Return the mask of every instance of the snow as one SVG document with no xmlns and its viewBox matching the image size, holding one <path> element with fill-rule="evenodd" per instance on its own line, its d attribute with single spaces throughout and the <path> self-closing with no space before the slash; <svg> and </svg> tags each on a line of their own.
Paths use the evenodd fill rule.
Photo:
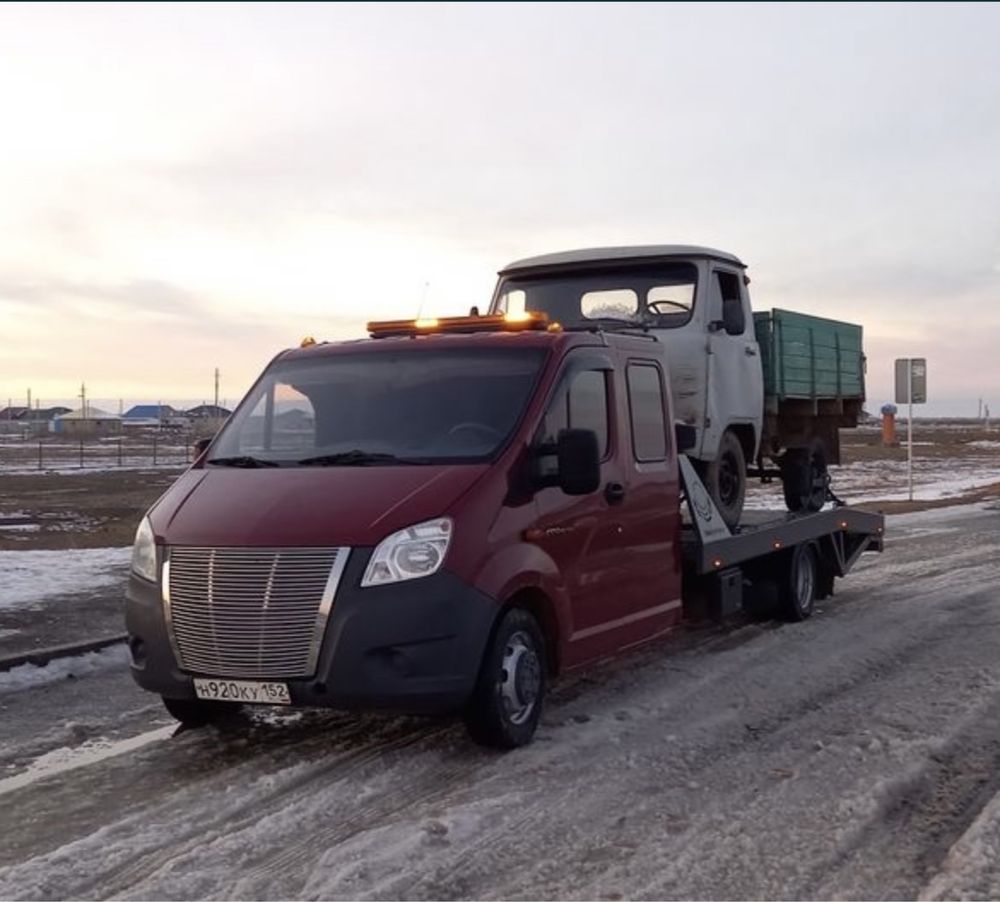
<svg viewBox="0 0 1000 902">
<path fill-rule="evenodd" d="M 24 771 L 6 778 L 0 778 L 0 796 L 15 790 L 20 789 L 48 776 L 65 773 L 83 767 L 95 764 L 103 760 L 141 748 L 146 745 L 168 738 L 178 727 L 174 724 L 141 734 L 116 741 L 105 739 L 88 740 L 77 747 L 63 746 L 51 750 L 34 759 Z"/>
<path fill-rule="evenodd" d="M 966 447 L 981 449 L 1000 449 L 1000 441 L 992 440 L 977 440 L 966 443 Z"/>
<path fill-rule="evenodd" d="M 937 875 L 933 878 L 919 895 L 919 900 L 937 900 L 979 898 L 1000 898 L 1000 876 L 996 870 L 996 864 L 1000 859 L 1000 793 L 985 805 L 969 828 L 950 849 Z"/>
<path fill-rule="evenodd" d="M 131 554 L 131 547 L 54 550 L 0 550 L 0 611 L 40 607 L 43 600 L 52 596 L 67 595 L 124 583 Z"/>
<path fill-rule="evenodd" d="M 30 663 L 21 665 L 0 673 L 0 693 L 4 693 L 32 688 L 70 678 L 76 678 L 120 666 L 128 662 L 128 651 L 124 644 L 116 644 L 100 650 L 80 655 L 54 659 L 42 667 Z"/>
<path fill-rule="evenodd" d="M 914 501 L 932 501 L 954 498 L 1000 483 L 1000 463 L 994 455 L 959 458 L 922 458 L 915 456 L 913 467 Z M 830 467 L 831 487 L 836 495 L 847 502 L 878 501 L 904 501 L 909 499 L 908 488 L 907 462 L 903 460 L 881 460 L 877 461 L 862 461 Z M 747 487 L 747 509 L 783 509 L 780 481 L 776 479 L 768 486 L 752 480 Z"/>
<path fill-rule="evenodd" d="M 315 710 L 263 711 L 246 727 L 173 732 L 155 714 L 125 743 L 88 733 L 76 749 L 64 731 L 0 788 L 7 829 L 0 829 L 0 898 L 916 898 L 997 898 L 1000 894 L 1000 804 L 995 766 L 1000 746 L 1000 617 L 1000 505 L 983 502 L 889 517 L 885 555 L 868 555 L 808 622 L 738 623 L 689 631 L 561 679 L 552 689 L 535 744 L 505 755 L 474 747 L 454 720 L 342 714 Z M 104 689 L 82 696 L 80 715 L 61 712 L 53 722 L 116 716 L 136 701 L 123 662 L 91 679 Z M 71 683 L 44 691 L 61 698 L 86 687 Z M 31 705 L 28 691 L 8 694 L 0 703 Z"/>
</svg>

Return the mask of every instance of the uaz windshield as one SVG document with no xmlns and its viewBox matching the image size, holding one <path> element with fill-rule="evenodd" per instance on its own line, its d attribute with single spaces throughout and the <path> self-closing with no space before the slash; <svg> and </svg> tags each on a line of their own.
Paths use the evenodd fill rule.
<svg viewBox="0 0 1000 902">
<path fill-rule="evenodd" d="M 567 325 L 586 325 L 594 321 L 611 320 L 646 324 L 659 328 L 675 328 L 685 325 L 692 317 L 697 281 L 697 267 L 689 261 L 627 267 L 619 266 L 606 270 L 591 268 L 577 272 L 515 273 L 501 278 L 491 306 L 491 313 L 519 313 L 526 310 L 546 312 L 550 320 Z"/>
<path fill-rule="evenodd" d="M 488 459 L 504 445 L 526 406 L 545 352 L 537 349 L 406 349 L 368 353 L 349 353 L 278 362 L 260 380 L 213 445 L 208 463 L 217 466 L 355 466 L 406 463 L 474 462 Z"/>
</svg>

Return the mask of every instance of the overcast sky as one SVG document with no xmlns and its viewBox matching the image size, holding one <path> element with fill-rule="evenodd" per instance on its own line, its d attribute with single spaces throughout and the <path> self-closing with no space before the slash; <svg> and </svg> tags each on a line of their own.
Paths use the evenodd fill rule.
<svg viewBox="0 0 1000 902">
<path fill-rule="evenodd" d="M 449 314 L 488 300 L 496 269 L 512 258 L 580 246 L 677 242 L 706 244 L 732 251 L 749 263 L 755 307 L 781 306 L 863 323 L 869 360 L 869 408 L 887 401 L 894 356 L 927 356 L 933 410 L 974 414 L 979 395 L 1000 405 L 1000 7 L 983 5 L 806 5 L 296 6 L 0 6 L 0 406 L 31 388 L 42 401 L 72 398 L 84 378 L 92 398 L 210 399 L 213 367 L 223 372 L 223 395 L 234 401 L 273 354 L 308 334 L 323 339 L 360 336 L 365 319 L 417 314 Z"/>
</svg>

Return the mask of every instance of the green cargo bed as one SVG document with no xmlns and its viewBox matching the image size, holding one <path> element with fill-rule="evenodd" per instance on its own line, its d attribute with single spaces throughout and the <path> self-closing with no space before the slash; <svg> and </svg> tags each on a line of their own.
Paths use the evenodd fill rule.
<svg viewBox="0 0 1000 902">
<path fill-rule="evenodd" d="M 826 399 L 864 399 L 864 361 L 861 326 L 779 309 L 754 314 L 755 333 L 760 350 L 766 398 L 819 400 Z"/>
</svg>

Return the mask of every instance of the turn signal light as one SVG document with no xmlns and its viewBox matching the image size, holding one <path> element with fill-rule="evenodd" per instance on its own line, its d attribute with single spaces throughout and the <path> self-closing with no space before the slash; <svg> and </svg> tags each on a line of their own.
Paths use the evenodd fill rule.
<svg viewBox="0 0 1000 902">
<path fill-rule="evenodd" d="M 455 317 L 412 319 L 414 320 L 372 321 L 367 324 L 367 329 L 372 338 L 396 336 L 410 336 L 445 333 L 473 333 L 477 332 L 550 330 L 550 326 L 547 315 L 543 312 L 527 311 L 521 313 Z"/>
</svg>

